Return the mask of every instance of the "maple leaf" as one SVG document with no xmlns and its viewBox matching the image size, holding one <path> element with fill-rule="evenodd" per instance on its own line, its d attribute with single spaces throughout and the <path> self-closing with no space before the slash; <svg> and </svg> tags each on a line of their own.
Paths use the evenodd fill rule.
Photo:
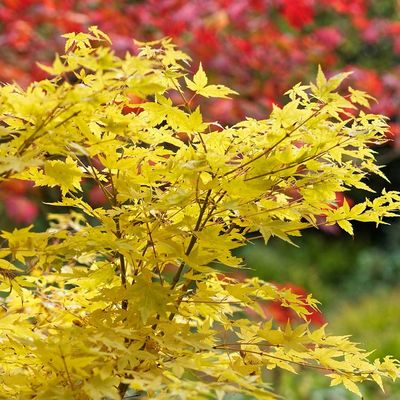
<svg viewBox="0 0 400 400">
<path fill-rule="evenodd" d="M 99 375 L 95 375 L 95 376 L 85 382 L 83 388 L 85 393 L 94 399 L 96 398 L 100 399 L 101 398 L 107 398 L 115 400 L 119 400 L 120 398 L 118 391 L 116 387 L 118 383 L 118 379 L 113 377 L 106 377 L 104 378 Z"/>
<path fill-rule="evenodd" d="M 68 191 L 81 190 L 81 186 L 80 184 L 83 174 L 80 168 L 76 164 L 71 157 L 68 156 L 65 161 L 58 160 L 50 161 L 46 161 L 44 165 L 44 184 L 52 187 L 56 186 L 60 186 L 62 192 L 64 196 Z"/>
<path fill-rule="evenodd" d="M 189 89 L 204 97 L 227 98 L 232 94 L 238 94 L 236 92 L 223 85 L 207 85 L 208 79 L 204 71 L 201 63 L 200 62 L 198 70 L 193 77 L 193 81 L 185 77 L 186 83 Z"/>
</svg>

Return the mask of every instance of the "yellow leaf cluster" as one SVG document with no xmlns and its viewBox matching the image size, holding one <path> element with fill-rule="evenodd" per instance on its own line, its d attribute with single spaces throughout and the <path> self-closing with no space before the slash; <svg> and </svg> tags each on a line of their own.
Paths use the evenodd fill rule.
<svg viewBox="0 0 400 400">
<path fill-rule="evenodd" d="M 345 74 L 327 80 L 320 69 L 315 85 L 296 85 L 289 93 L 289 103 L 282 108 L 276 106 L 269 117 L 263 120 L 246 119 L 226 129 L 207 121 L 200 111 L 205 97 L 225 97 L 235 92 L 223 86 L 210 84 L 201 64 L 194 76 L 187 72 L 188 57 L 167 39 L 142 45 L 138 55 L 118 58 L 110 49 L 108 36 L 93 26 L 89 33 L 67 33 L 66 54 L 57 57 L 52 67 L 44 67 L 53 77 L 32 84 L 25 90 L 13 84 L 0 87 L 0 178 L 30 179 L 38 186 L 59 187 L 58 213 L 49 215 L 49 228 L 37 233 L 30 227 L 2 233 L 0 269 L 2 297 L 0 315 L 0 399 L 120 399 L 134 396 L 161 399 L 222 399 L 227 394 L 243 393 L 258 399 L 272 399 L 276 396 L 269 382 L 270 370 L 278 367 L 297 373 L 301 367 L 315 368 L 359 395 L 358 383 L 369 379 L 381 386 L 383 377 L 397 378 L 399 362 L 391 358 L 369 361 L 368 354 L 345 337 L 328 336 L 323 328 L 313 331 L 307 323 L 283 328 L 261 318 L 260 303 L 279 301 L 305 319 L 317 302 L 310 296 L 306 299 L 258 279 L 236 281 L 219 273 L 221 263 L 232 269 L 243 267 L 243 262 L 231 252 L 248 241 L 249 236 L 261 234 L 267 242 L 272 235 L 290 242 L 305 229 L 337 224 L 352 235 L 351 221 L 382 223 L 384 218 L 396 216 L 400 207 L 400 193 L 386 192 L 351 208 L 346 202 L 338 208 L 335 203 L 336 193 L 355 188 L 370 190 L 365 182 L 368 174 L 382 174 L 370 145 L 384 143 L 387 126 L 383 117 L 358 111 L 356 104 L 366 105 L 369 97 L 352 89 L 349 99 L 336 91 Z M 104 207 L 92 208 L 81 189 L 82 178 L 101 188 L 108 203 Z"/>
</svg>

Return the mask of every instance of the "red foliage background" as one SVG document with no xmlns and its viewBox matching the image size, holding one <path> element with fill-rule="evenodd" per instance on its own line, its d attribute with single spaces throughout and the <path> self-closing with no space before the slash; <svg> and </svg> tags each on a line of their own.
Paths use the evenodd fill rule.
<svg viewBox="0 0 400 400">
<path fill-rule="evenodd" d="M 354 70 L 353 84 L 379 98 L 379 103 L 374 106 L 373 111 L 382 113 L 396 120 L 400 104 L 400 67 L 396 65 L 400 55 L 400 22 L 396 15 L 400 8 L 395 0 L 381 0 L 377 2 L 362 0 L 206 0 L 198 1 L 168 0 L 130 1 L 126 0 L 4 0 L 0 10 L 0 61 L 0 80 L 8 82 L 14 80 L 25 86 L 34 79 L 43 78 L 46 74 L 37 67 L 36 61 L 49 61 L 55 50 L 61 51 L 64 42 L 60 35 L 65 32 L 86 30 L 89 25 L 97 25 L 112 36 L 116 52 L 133 50 L 132 37 L 142 40 L 151 40 L 169 35 L 193 57 L 195 67 L 201 59 L 214 78 L 242 93 L 240 100 L 216 100 L 207 110 L 209 117 L 225 123 L 249 116 L 264 118 L 273 103 L 282 101 L 281 95 L 296 82 L 309 80 L 315 74 L 316 66 L 321 63 L 325 71 Z M 383 52 L 384 58 L 374 56 Z"/>
</svg>

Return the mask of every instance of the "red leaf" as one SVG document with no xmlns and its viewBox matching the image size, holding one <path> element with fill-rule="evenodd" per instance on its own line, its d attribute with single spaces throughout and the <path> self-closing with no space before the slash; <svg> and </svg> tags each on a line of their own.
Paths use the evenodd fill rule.
<svg viewBox="0 0 400 400">
<path fill-rule="evenodd" d="M 4 197 L 4 202 L 6 214 L 13 221 L 18 224 L 28 225 L 32 223 L 37 217 L 39 213 L 38 205 L 26 197 L 9 195 Z"/>
<path fill-rule="evenodd" d="M 314 9 L 312 0 L 300 0 L 296 1 L 290 0 L 283 0 L 282 13 L 285 18 L 290 25 L 295 28 L 300 29 L 306 25 L 312 23 L 314 18 Z"/>
</svg>

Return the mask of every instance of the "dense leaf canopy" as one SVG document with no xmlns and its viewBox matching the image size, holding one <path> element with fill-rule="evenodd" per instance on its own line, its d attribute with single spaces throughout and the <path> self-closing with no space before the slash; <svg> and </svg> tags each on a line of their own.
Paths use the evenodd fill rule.
<svg viewBox="0 0 400 400">
<path fill-rule="evenodd" d="M 141 44 L 139 56 L 116 57 L 108 46 L 108 36 L 93 26 L 89 33 L 66 34 L 66 55 L 57 56 L 52 67 L 44 67 L 54 78 L 33 83 L 25 90 L 14 84 L 1 87 L 0 172 L 3 179 L 16 178 L 59 189 L 59 201 L 53 204 L 56 212 L 49 215 L 49 229 L 40 233 L 30 227 L 2 233 L 0 272 L 3 277 L 1 288 L 5 293 L 0 316 L 1 398 L 40 399 L 118 399 L 135 394 L 160 399 L 222 399 L 228 393 L 245 393 L 262 400 L 276 397 L 268 382 L 269 370 L 281 368 L 294 372 L 308 366 L 330 376 L 332 384 L 342 384 L 351 391 L 360 393 L 356 383 L 371 379 L 381 386 L 384 375 L 396 379 L 399 364 L 390 357 L 370 362 L 367 354 L 345 336 L 326 336 L 324 327 L 313 331 L 306 321 L 310 306 L 316 309 L 317 303 L 310 295 L 307 299 L 256 278 L 238 282 L 221 274 L 220 265 L 237 270 L 244 263 L 231 252 L 260 233 L 267 242 L 273 235 L 289 242 L 307 228 L 336 224 L 352 235 L 351 221 L 382 223 L 383 218 L 395 216 L 400 206 L 400 194 L 392 191 L 353 206 L 336 204 L 336 193 L 355 187 L 369 191 L 366 179 L 370 173 L 384 176 L 375 162 L 373 146 L 384 142 L 387 126 L 383 117 L 358 111 L 357 105 L 368 105 L 369 96 L 352 88 L 344 98 L 335 91 L 347 74 L 342 74 L 327 80 L 320 69 L 315 84 L 297 85 L 287 93 L 290 101 L 283 108 L 275 107 L 267 120 L 247 119 L 227 128 L 202 118 L 202 98 L 228 96 L 235 93 L 225 86 L 210 83 L 201 65 L 193 76 L 188 71 L 189 57 L 167 40 Z M 263 316 L 259 301 L 280 302 L 306 320 L 302 324 L 280 328 Z M 81 179 L 90 180 L 101 188 L 109 203 L 104 207 L 92 208 L 81 191 Z"/>
</svg>

